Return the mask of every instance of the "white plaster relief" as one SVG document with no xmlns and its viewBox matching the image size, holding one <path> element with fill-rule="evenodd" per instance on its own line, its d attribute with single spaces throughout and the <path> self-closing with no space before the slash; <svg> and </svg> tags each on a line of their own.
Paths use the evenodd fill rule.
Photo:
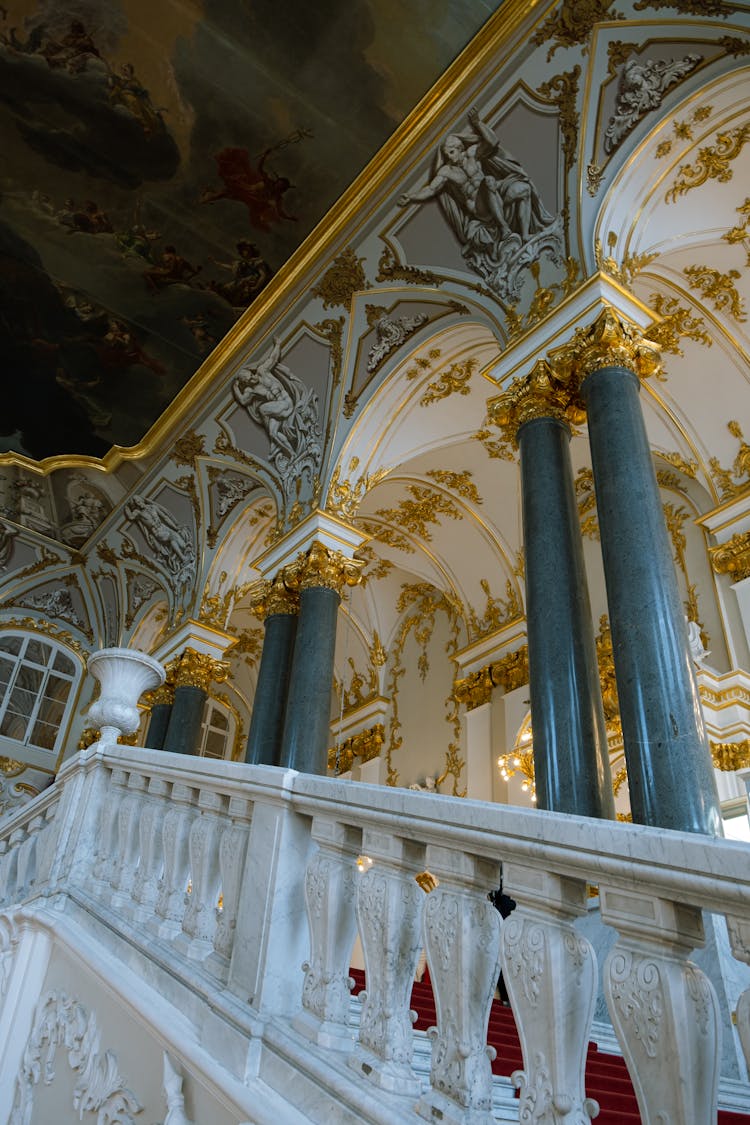
<svg viewBox="0 0 750 1125">
<path fill-rule="evenodd" d="M 606 127 L 603 145 L 605 153 L 611 154 L 646 113 L 659 107 L 667 90 L 686 76 L 702 61 L 703 55 L 687 54 L 683 59 L 675 60 L 630 58 L 625 62 L 620 76 L 615 110 Z"/>
<path fill-rule="evenodd" d="M 137 525 L 157 561 L 164 567 L 178 589 L 185 589 L 191 586 L 195 576 L 196 558 L 192 535 L 189 528 L 179 524 L 171 513 L 156 501 L 141 496 L 132 496 L 125 506 L 124 511 L 126 518 Z"/>
<path fill-rule="evenodd" d="M 135 1094 L 127 1087 L 125 1078 L 120 1074 L 116 1055 L 110 1049 L 100 1053 L 101 1038 L 95 1014 L 89 1013 L 84 1006 L 61 991 L 52 990 L 41 998 L 16 1083 L 16 1091 L 9 1125 L 30 1125 L 33 1112 L 35 1090 L 40 1080 L 49 1085 L 54 1081 L 57 1047 L 63 1047 L 67 1054 L 67 1061 L 77 1076 L 73 1094 L 73 1108 L 82 1120 L 84 1113 L 96 1114 L 96 1125 L 135 1125 L 135 1117 L 144 1109 Z"/>
</svg>

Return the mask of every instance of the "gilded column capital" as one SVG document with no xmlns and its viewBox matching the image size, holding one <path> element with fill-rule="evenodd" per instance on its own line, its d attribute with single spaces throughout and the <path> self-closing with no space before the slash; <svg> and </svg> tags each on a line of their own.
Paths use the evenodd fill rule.
<svg viewBox="0 0 750 1125">
<path fill-rule="evenodd" d="M 549 359 L 558 381 L 567 386 L 572 394 L 577 395 L 585 379 L 595 371 L 608 367 L 622 367 L 634 372 L 640 380 L 662 373 L 661 355 L 658 346 L 647 338 L 633 325 L 621 318 L 611 306 L 606 306 L 592 324 L 585 328 L 577 328 L 570 342 L 549 352 Z"/>
<path fill-rule="evenodd" d="M 490 701 L 494 684 L 489 666 L 485 666 L 464 678 L 456 680 L 454 684 L 454 696 L 457 702 L 466 706 L 467 710 L 472 710 Z"/>
<path fill-rule="evenodd" d="M 316 540 L 306 552 L 300 552 L 296 560 L 284 570 L 284 582 L 292 589 L 301 591 L 312 588 L 329 588 L 340 594 L 345 586 L 355 587 L 361 580 L 361 572 L 365 564 L 364 560 L 349 558 L 339 551 L 331 550 Z"/>
<path fill-rule="evenodd" d="M 299 596 L 297 591 L 286 584 L 284 571 L 280 571 L 273 580 L 259 579 L 249 590 L 252 610 L 256 617 L 264 621 L 267 617 L 278 614 L 295 615 L 299 613 Z"/>
<path fill-rule="evenodd" d="M 355 758 L 359 758 L 363 764 L 377 758 L 381 752 L 385 737 L 384 724 L 379 723 L 348 738 L 337 747 L 332 747 L 328 752 L 328 768 L 334 771 L 338 758 L 338 766 L 339 772 L 346 772 L 351 769 Z"/>
<path fill-rule="evenodd" d="M 712 760 L 715 767 L 724 772 L 730 772 L 750 767 L 750 738 L 742 741 L 723 743 L 711 741 L 710 744 Z"/>
<path fill-rule="evenodd" d="M 500 686 L 505 694 L 529 683 L 528 646 L 523 644 L 519 649 L 508 653 L 498 661 L 494 662 L 490 667 L 490 674 L 495 685 Z"/>
<path fill-rule="evenodd" d="M 709 553 L 714 571 L 719 574 L 727 573 L 735 583 L 750 576 L 750 532 L 736 533 L 730 540 L 723 544 L 709 548 Z"/>
<path fill-rule="evenodd" d="M 207 692 L 211 683 L 222 683 L 227 680 L 229 669 L 227 662 L 218 660 L 206 654 L 198 652 L 191 648 L 186 648 L 182 654 L 169 664 L 169 669 L 175 688 L 182 687 L 194 687 Z"/>
<path fill-rule="evenodd" d="M 150 710 L 157 705 L 173 705 L 174 701 L 174 683 L 170 674 L 171 666 L 168 670 L 167 678 L 163 684 L 151 691 L 144 693 L 142 700 L 146 708 Z"/>
<path fill-rule="evenodd" d="M 527 375 L 514 380 L 506 392 L 488 402 L 488 416 L 490 421 L 500 429 L 502 442 L 514 450 L 518 447 L 517 435 L 522 425 L 538 418 L 551 418 L 569 424 L 579 424 L 584 419 L 584 413 L 573 397 L 568 387 L 558 380 L 556 373 L 546 360 L 539 359 Z"/>
</svg>

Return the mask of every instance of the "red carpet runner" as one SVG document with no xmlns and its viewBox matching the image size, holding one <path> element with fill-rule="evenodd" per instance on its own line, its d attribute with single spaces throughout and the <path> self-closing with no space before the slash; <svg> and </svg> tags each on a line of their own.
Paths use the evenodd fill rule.
<svg viewBox="0 0 750 1125">
<path fill-rule="evenodd" d="M 624 1062 L 621 1057 L 599 1052 L 595 1044 L 590 1043 L 586 1071 L 586 1093 L 599 1102 L 601 1109 L 595 1125 L 640 1125 L 641 1120 L 631 1082 Z M 488 1032 L 488 1042 L 497 1050 L 497 1057 L 492 1065 L 493 1073 L 500 1075 L 509 1075 L 523 1066 L 520 1044 L 511 1010 L 495 998 L 491 1010 Z M 436 1023 L 435 1005 L 430 983 L 414 983 L 411 1005 L 419 1015 L 414 1027 L 425 1030 Z M 750 1125 L 750 1116 L 719 1110 L 718 1125 Z M 352 968 L 351 973 L 356 982 L 353 993 L 357 994 L 364 986 L 364 972 Z"/>
</svg>

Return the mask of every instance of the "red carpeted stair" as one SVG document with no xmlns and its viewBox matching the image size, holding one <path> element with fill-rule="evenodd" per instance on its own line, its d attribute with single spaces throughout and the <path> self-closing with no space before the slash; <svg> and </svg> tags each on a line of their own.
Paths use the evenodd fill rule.
<svg viewBox="0 0 750 1125">
<path fill-rule="evenodd" d="M 593 1042 L 589 1047 L 586 1071 L 586 1093 L 599 1102 L 601 1109 L 595 1125 L 640 1125 L 641 1120 L 631 1082 L 623 1058 L 600 1052 Z M 508 1076 L 523 1067 L 520 1044 L 511 1009 L 495 998 L 491 1010 L 488 1031 L 488 1041 L 498 1052 L 492 1066 L 493 1073 Z M 415 1026 L 418 1030 L 425 1030 L 436 1023 L 435 1005 L 431 986 L 426 976 L 422 983 L 415 982 L 412 993 L 411 1006 L 419 1014 Z M 750 1125 L 750 1116 L 719 1110 L 718 1125 Z M 352 969 L 351 974 L 355 980 L 354 995 L 364 987 L 364 972 Z"/>
</svg>

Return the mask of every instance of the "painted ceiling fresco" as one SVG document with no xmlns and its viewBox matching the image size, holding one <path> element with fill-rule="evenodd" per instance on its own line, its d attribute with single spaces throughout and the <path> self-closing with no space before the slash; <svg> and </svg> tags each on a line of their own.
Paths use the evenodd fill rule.
<svg viewBox="0 0 750 1125">
<path fill-rule="evenodd" d="M 137 443 L 214 346 L 500 2 L 496 0 L 287 0 L 70 0 L 6 0 L 0 7 L 0 345 L 4 368 L 0 453 L 14 450 L 38 460 L 56 454 L 103 455 L 111 446 Z"/>
</svg>

